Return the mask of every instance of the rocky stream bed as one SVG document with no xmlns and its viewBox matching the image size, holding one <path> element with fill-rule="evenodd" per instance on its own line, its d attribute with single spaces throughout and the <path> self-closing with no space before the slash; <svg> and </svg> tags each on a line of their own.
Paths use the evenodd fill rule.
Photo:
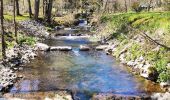
<svg viewBox="0 0 170 100">
<path fill-rule="evenodd" d="M 24 79 L 25 76 L 22 74 L 18 74 L 18 72 L 20 72 L 24 70 L 25 64 L 27 64 L 31 62 L 37 55 L 38 51 L 45 52 L 54 51 L 58 50 L 63 51 L 70 51 L 74 50 L 74 46 L 63 46 L 52 46 L 42 43 L 35 43 L 37 44 L 33 47 L 26 45 L 19 46 L 15 46 L 14 48 L 7 50 L 7 59 L 4 61 L 0 63 L 0 89 L 1 93 L 9 92 L 12 87 L 20 80 Z M 125 95 L 110 93 L 99 93 L 95 94 L 92 96 L 92 100 L 143 100 L 152 100 L 150 99 L 157 100 L 169 100 L 170 94 L 170 90 L 168 87 L 166 93 L 153 93 L 150 95 L 142 95 L 138 96 L 132 95 Z M 35 92 L 24 94 L 8 93 L 4 95 L 0 95 L 0 97 L 2 97 L 11 100 L 14 98 L 28 99 L 32 100 L 32 98 L 26 98 L 25 95 L 29 95 L 28 97 L 34 96 L 33 97 L 33 99 L 38 100 L 43 99 L 47 97 L 49 97 L 49 99 L 64 100 L 70 100 L 74 99 L 77 100 L 75 95 L 73 91 L 69 92 L 66 90 L 60 90 L 62 91 L 50 92 Z M 29 21 L 18 22 L 22 26 L 21 31 L 23 31 L 27 33 L 28 34 L 40 37 L 45 37 L 46 39 L 50 37 L 50 34 L 48 33 L 46 27 L 41 24 L 35 21 L 27 20 Z M 131 66 L 134 71 L 139 72 L 140 75 L 148 79 L 151 77 L 148 74 L 147 69 L 150 65 L 149 62 L 145 61 L 146 60 L 142 57 L 139 58 L 134 61 L 125 61 L 124 56 L 124 54 L 126 50 L 126 47 L 122 52 L 119 58 L 120 59 L 121 63 L 126 65 Z M 115 41 L 114 43 L 109 43 L 106 45 L 100 45 L 96 47 L 92 47 L 84 44 L 79 46 L 79 50 L 82 51 L 98 50 L 102 50 L 106 51 L 107 54 L 111 54 L 115 50 L 117 45 Z M 35 94 L 36 95 L 42 95 L 43 98 L 36 98 Z M 168 83 L 164 83 L 163 85 L 168 85 Z M 135 70 L 138 69 L 140 70 Z M 141 70 L 143 71 L 138 71 Z M 53 98 L 50 97 L 52 96 Z"/>
</svg>

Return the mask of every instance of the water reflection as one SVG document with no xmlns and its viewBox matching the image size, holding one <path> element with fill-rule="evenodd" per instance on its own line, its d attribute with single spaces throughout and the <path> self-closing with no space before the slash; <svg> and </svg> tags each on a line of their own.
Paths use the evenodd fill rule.
<svg viewBox="0 0 170 100">
<path fill-rule="evenodd" d="M 46 52 L 45 54 L 41 54 L 41 56 L 35 60 L 30 64 L 26 67 L 22 73 L 25 75 L 25 79 L 23 80 L 10 91 L 12 92 L 16 92 L 23 93 L 21 92 L 42 91 L 51 91 L 59 89 L 67 89 L 71 90 L 76 93 L 78 97 L 82 98 L 89 98 L 89 95 L 100 92 L 103 93 L 109 92 L 109 93 L 137 95 L 149 92 L 154 92 L 158 91 L 156 85 L 150 85 L 150 83 L 144 83 L 147 81 L 140 81 L 136 79 L 133 75 L 128 73 L 127 69 L 126 69 L 118 64 L 116 62 L 113 57 L 107 55 L 103 52 L 99 51 L 80 52 L 76 47 L 79 44 L 74 42 L 68 43 L 64 41 L 63 40 L 63 44 L 70 45 L 74 46 L 74 47 L 73 51 L 67 52 Z M 50 45 L 57 45 L 58 41 L 54 42 Z M 153 87 L 155 88 L 149 88 L 151 87 L 149 86 Z M 48 42 L 46 43 L 50 43 L 52 42 Z"/>
</svg>

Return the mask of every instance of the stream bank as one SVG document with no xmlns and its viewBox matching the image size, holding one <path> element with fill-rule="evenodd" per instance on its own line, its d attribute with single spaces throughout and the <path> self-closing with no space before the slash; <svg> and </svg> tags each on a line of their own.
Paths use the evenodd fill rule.
<svg viewBox="0 0 170 100">
<path fill-rule="evenodd" d="M 6 45 L 8 45 L 8 47 L 6 51 L 6 59 L 4 60 L 0 63 L 0 92 L 3 93 L 9 92 L 9 91 L 17 81 L 18 81 L 24 77 L 25 76 L 21 74 L 17 75 L 18 71 L 22 71 L 24 69 L 24 65 L 27 63 L 30 63 L 37 55 L 38 48 L 35 46 L 34 45 L 39 39 L 39 41 L 43 39 L 44 38 L 49 38 L 50 37 L 48 31 L 47 33 L 47 29 L 41 24 L 35 21 L 31 20 L 27 20 L 25 21 L 21 21 L 18 23 L 19 27 L 18 34 L 18 43 L 17 45 L 14 41 L 15 39 L 12 33 L 13 30 L 12 23 L 11 21 L 5 21 L 4 25 L 6 30 L 7 29 L 9 30 L 5 31 L 8 33 L 6 37 L 7 41 L 6 40 Z M 44 37 L 43 38 L 39 38 L 42 37 Z M 33 38 L 36 37 L 38 38 Z"/>
<path fill-rule="evenodd" d="M 0 88 L 1 86 L 0 91 L 3 92 L 8 92 L 11 87 L 18 81 L 16 80 L 19 80 L 23 78 L 23 75 L 18 75 L 17 73 L 18 71 L 22 71 L 23 69 L 23 64 L 31 62 L 30 61 L 30 60 L 35 58 L 36 57 L 35 50 L 29 46 L 24 45 L 22 46 L 15 46 L 14 48 L 8 49 L 6 53 L 7 53 L 6 59 L 2 62 L 1 62 L 0 66 L 1 64 L 0 70 L 1 68 L 0 73 Z"/>
<path fill-rule="evenodd" d="M 166 16 L 164 17 L 169 18 L 169 14 L 168 12 L 164 13 L 158 12 L 154 12 L 152 13 L 141 13 L 135 14 L 137 13 L 117 14 L 113 14 L 103 15 L 100 20 L 100 24 L 96 29 L 94 32 L 97 35 L 94 38 L 97 40 L 101 40 L 101 43 L 104 43 L 103 48 L 108 54 L 112 55 L 118 59 L 121 63 L 127 66 L 132 69 L 132 72 L 137 74 L 147 79 L 160 84 L 162 88 L 167 92 L 165 93 L 155 94 L 155 98 L 153 99 L 169 99 L 170 91 L 170 57 L 169 45 L 168 43 L 170 42 L 168 38 L 169 38 L 168 33 L 169 35 L 169 20 L 167 20 L 168 24 L 162 23 L 163 18 L 160 16 Z"/>
</svg>

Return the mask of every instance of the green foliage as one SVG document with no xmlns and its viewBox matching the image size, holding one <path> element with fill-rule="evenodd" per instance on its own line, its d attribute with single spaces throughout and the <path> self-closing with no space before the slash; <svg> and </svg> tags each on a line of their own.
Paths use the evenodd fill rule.
<svg viewBox="0 0 170 100">
<path fill-rule="evenodd" d="M 102 16 L 100 20 L 102 23 L 106 22 L 111 19 L 110 17 L 106 16 Z"/>
<path fill-rule="evenodd" d="M 161 73 L 167 70 L 166 66 L 167 66 L 168 63 L 166 59 L 159 59 L 155 62 L 155 66 L 158 72 Z"/>
<path fill-rule="evenodd" d="M 131 60 L 135 60 L 135 59 L 140 57 L 140 56 L 144 55 L 144 53 L 142 49 L 141 51 L 141 46 L 139 44 L 135 43 L 134 42 L 130 48 L 128 48 L 128 50 L 131 55 L 127 55 L 126 59 Z"/>
<path fill-rule="evenodd" d="M 158 58 L 158 52 L 156 51 L 150 51 L 146 52 L 146 57 L 145 55 L 146 60 L 151 61 L 149 62 L 153 62 L 157 60 Z"/>
<path fill-rule="evenodd" d="M 10 41 L 6 41 L 6 44 L 8 48 L 13 48 L 16 43 L 15 41 L 9 42 Z"/>
<path fill-rule="evenodd" d="M 114 51 L 114 55 L 117 59 L 119 57 L 121 52 L 124 48 L 124 44 L 125 46 L 128 42 L 127 39 L 126 39 L 122 40 L 122 41 L 119 45 L 115 52 Z"/>
<path fill-rule="evenodd" d="M 169 70 L 164 72 L 163 72 L 159 74 L 158 81 L 159 82 L 167 82 L 167 80 L 170 80 L 170 71 Z"/>
<path fill-rule="evenodd" d="M 33 46 L 36 42 L 36 38 L 31 36 L 25 36 L 21 34 L 20 34 L 18 39 L 18 43 L 22 45 L 23 44 L 25 44 Z"/>
<path fill-rule="evenodd" d="M 164 48 L 160 48 L 160 50 L 158 51 L 151 51 L 146 54 L 145 59 L 146 57 L 148 61 L 153 63 L 153 65 L 156 69 L 159 74 L 158 78 L 158 82 L 166 82 L 169 78 L 170 80 L 170 71 L 168 71 L 167 66 L 167 65 L 170 61 L 169 56 L 170 56 L 170 52 L 168 51 Z"/>
</svg>

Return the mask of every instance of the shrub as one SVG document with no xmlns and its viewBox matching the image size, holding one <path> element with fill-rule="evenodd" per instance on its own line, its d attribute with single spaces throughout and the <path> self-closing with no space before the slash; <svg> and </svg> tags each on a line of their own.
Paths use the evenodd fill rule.
<svg viewBox="0 0 170 100">
<path fill-rule="evenodd" d="M 170 71 L 167 71 L 160 73 L 158 78 L 158 82 L 168 82 L 166 81 L 170 80 Z"/>
<path fill-rule="evenodd" d="M 31 46 L 35 44 L 36 42 L 36 38 L 34 37 L 29 36 L 25 36 L 20 34 L 18 39 L 18 43 L 22 45 L 23 44 L 31 45 Z"/>
<path fill-rule="evenodd" d="M 159 73 L 166 71 L 168 69 L 166 67 L 168 63 L 166 59 L 160 59 L 156 61 L 155 64 L 156 68 Z"/>
</svg>

